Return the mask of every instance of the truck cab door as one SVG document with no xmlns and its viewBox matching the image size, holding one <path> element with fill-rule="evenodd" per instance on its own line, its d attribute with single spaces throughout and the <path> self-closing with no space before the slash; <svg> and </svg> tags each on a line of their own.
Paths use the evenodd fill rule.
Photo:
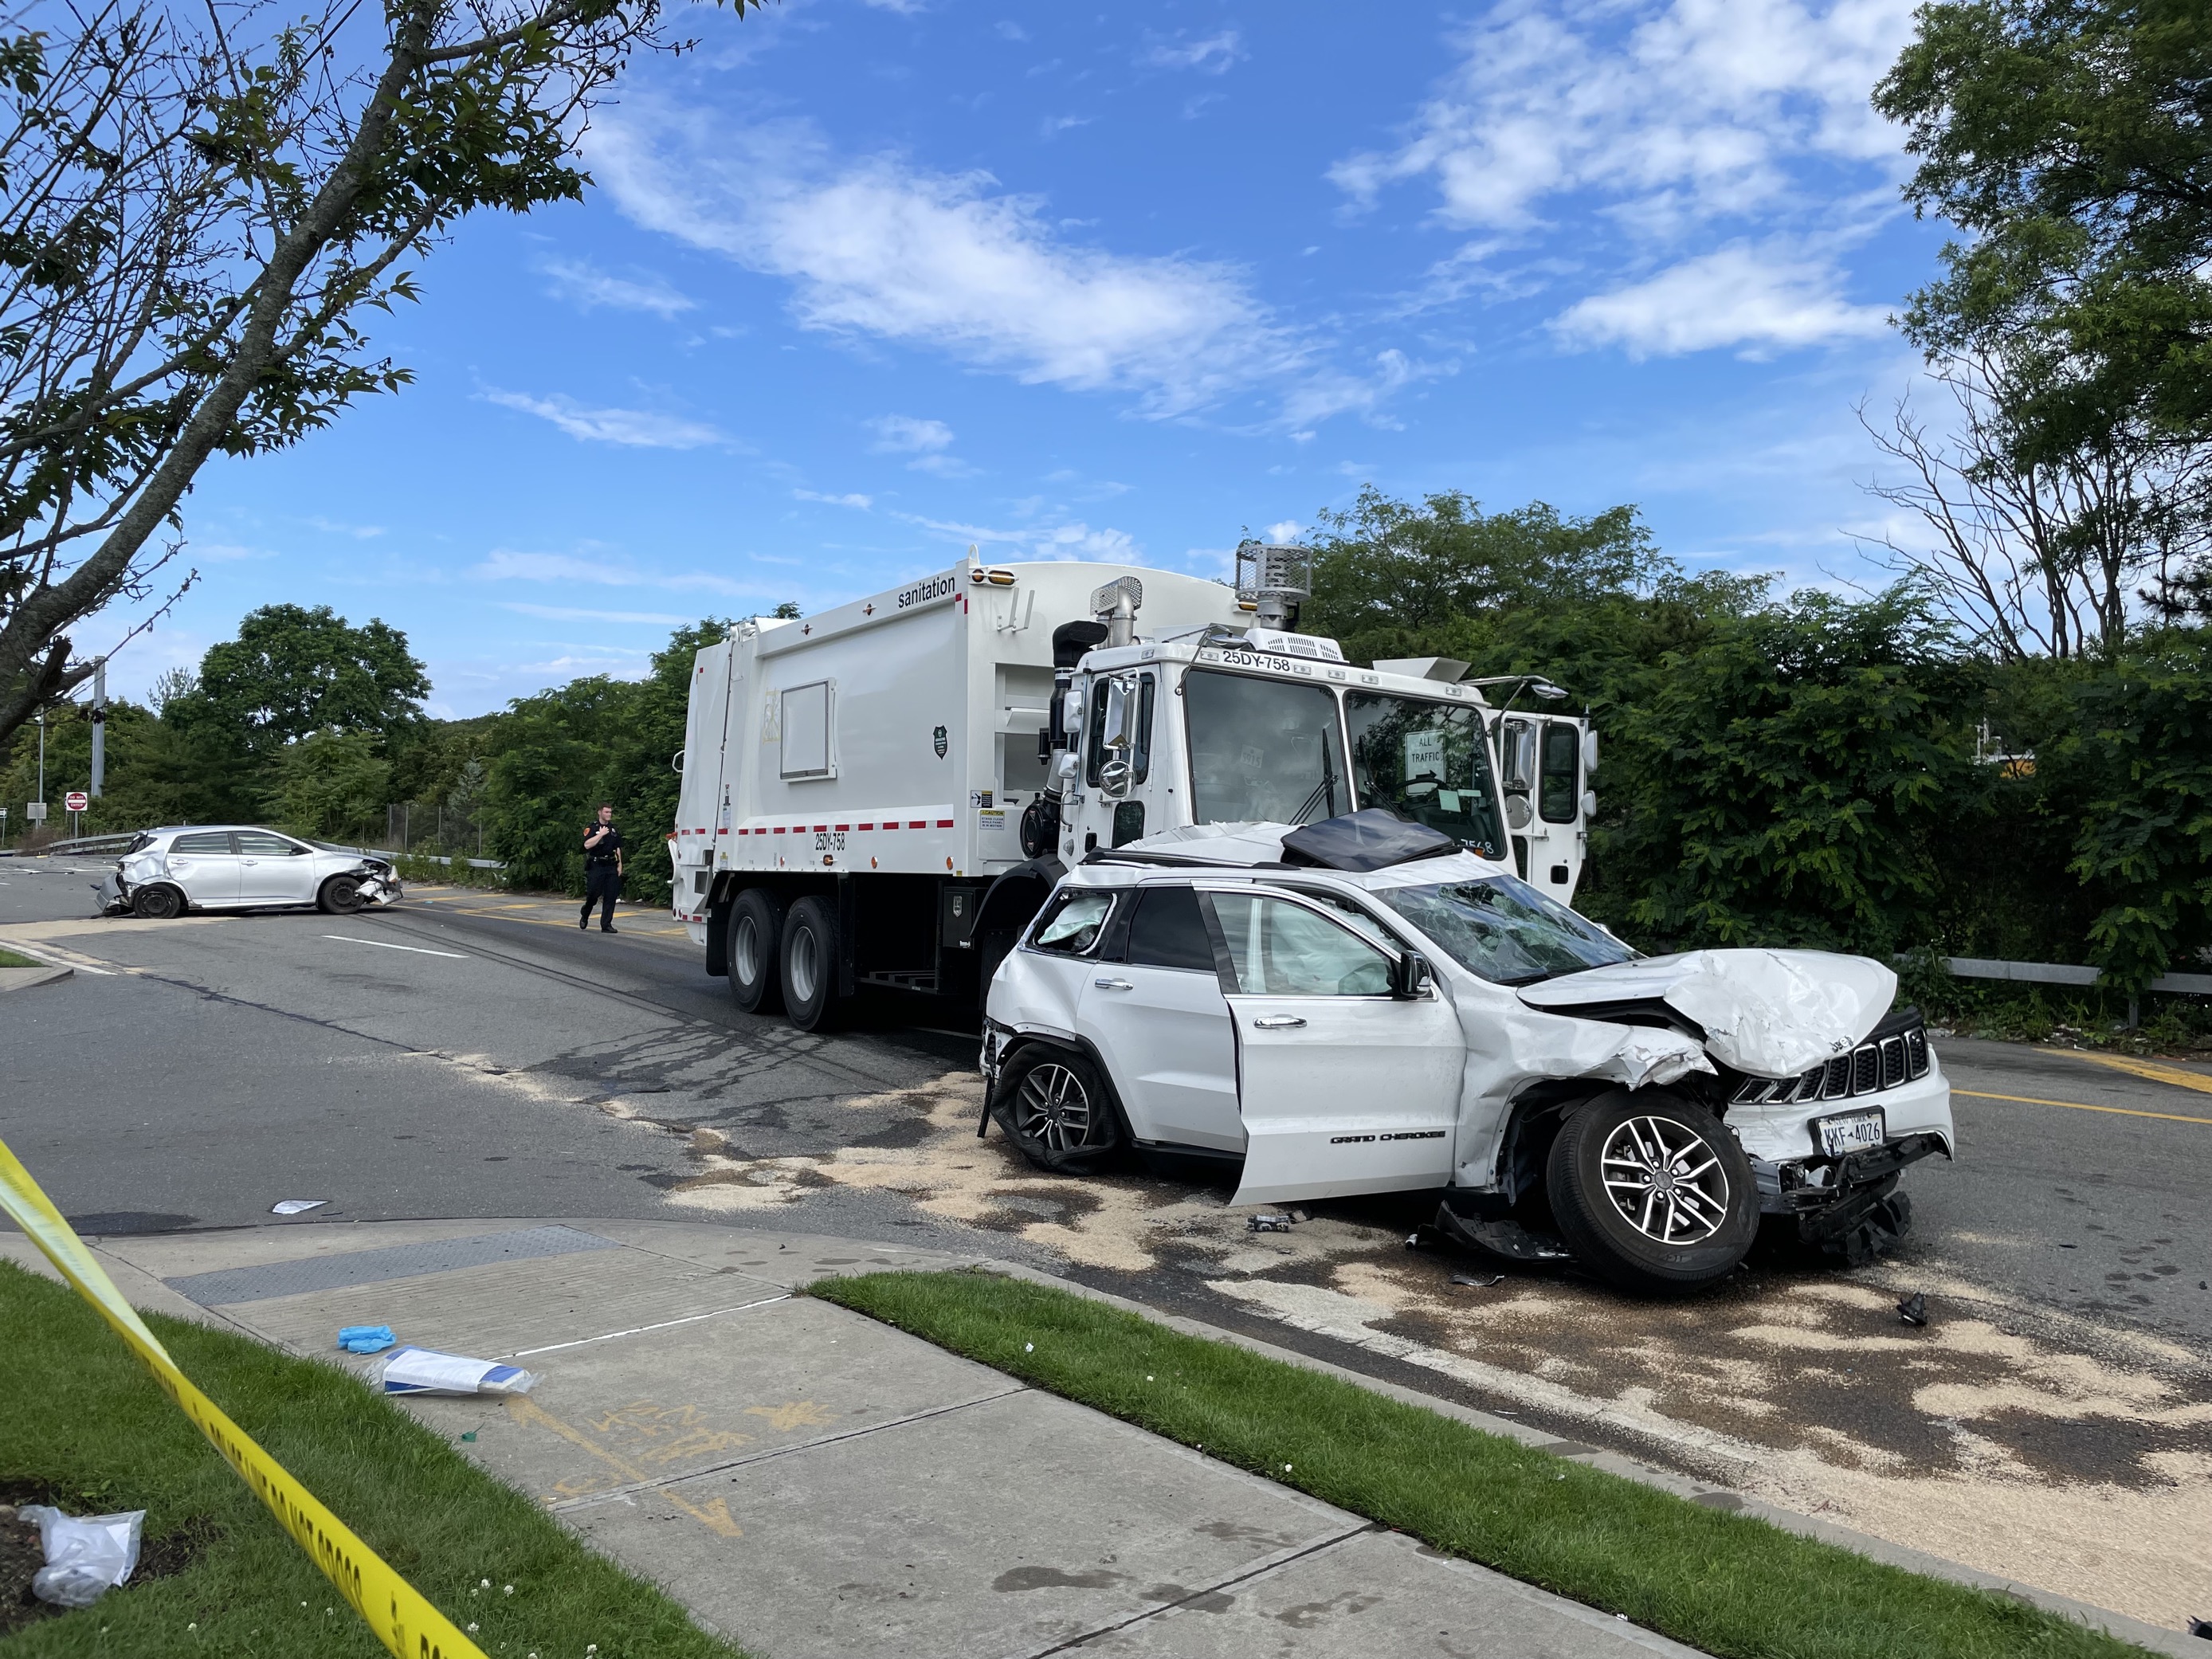
<svg viewBox="0 0 2212 1659">
<path fill-rule="evenodd" d="M 1586 719 L 1530 714 L 1506 715 L 1499 723 L 1501 773 L 1512 860 L 1517 873 L 1540 891 L 1565 903 L 1571 903 L 1587 857 L 1589 816 L 1595 803 L 1586 781 L 1595 762 L 1595 737 Z"/>
<path fill-rule="evenodd" d="M 1239 1103 L 1248 1145 L 1235 1206 L 1442 1186 L 1449 1181 L 1463 1069 L 1464 1042 L 1455 1012 L 1431 983 L 1411 997 L 1392 995 L 1393 959 L 1377 945 L 1302 901 L 1276 895 L 1216 891 L 1206 896 L 1230 959 L 1228 1001 L 1237 1045 Z"/>
<path fill-rule="evenodd" d="M 1170 824 L 1162 810 L 1165 768 L 1156 782 L 1152 761 L 1156 732 L 1164 734 L 1160 703 L 1161 675 L 1147 668 L 1095 677 L 1085 701 L 1086 716 L 1081 750 L 1086 799 L 1082 827 L 1086 836 L 1096 835 L 1098 845 L 1119 848 Z M 1089 848 L 1079 842 L 1079 854 Z"/>
</svg>

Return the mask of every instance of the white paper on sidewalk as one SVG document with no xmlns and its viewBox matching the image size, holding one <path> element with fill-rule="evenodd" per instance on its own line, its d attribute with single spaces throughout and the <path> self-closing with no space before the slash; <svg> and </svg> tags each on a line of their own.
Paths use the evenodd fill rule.
<svg viewBox="0 0 2212 1659">
<path fill-rule="evenodd" d="M 514 1366 L 408 1346 L 393 1350 L 382 1363 L 380 1376 L 382 1390 L 387 1394 L 491 1395 L 526 1395 L 538 1379 L 536 1374 Z"/>
</svg>

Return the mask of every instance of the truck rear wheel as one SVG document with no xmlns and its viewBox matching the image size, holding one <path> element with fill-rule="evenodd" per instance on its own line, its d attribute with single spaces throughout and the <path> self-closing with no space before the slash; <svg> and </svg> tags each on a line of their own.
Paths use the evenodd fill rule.
<svg viewBox="0 0 2212 1659">
<path fill-rule="evenodd" d="M 804 1031 L 820 1031 L 834 1026 L 837 1007 L 838 958 L 836 915 L 834 906 L 825 898 L 811 895 L 793 904 L 782 930 L 781 988 L 785 1011 L 793 1024 Z"/>
<path fill-rule="evenodd" d="M 1566 1119 L 1555 1139 L 1548 1161 L 1547 1188 L 1559 1229 L 1585 1267 L 1623 1288 L 1644 1293 L 1677 1293 L 1699 1289 L 1719 1279 L 1741 1262 L 1756 1237 L 1759 1214 L 1753 1173 L 1736 1136 L 1708 1110 L 1686 1099 L 1660 1092 L 1619 1091 L 1597 1097 Z"/>
<path fill-rule="evenodd" d="M 726 948 L 729 986 L 733 1003 L 741 1012 L 771 1016 L 781 1010 L 780 963 L 786 910 L 781 901 L 765 890 L 752 887 L 743 891 L 735 901 L 728 923 Z"/>
</svg>

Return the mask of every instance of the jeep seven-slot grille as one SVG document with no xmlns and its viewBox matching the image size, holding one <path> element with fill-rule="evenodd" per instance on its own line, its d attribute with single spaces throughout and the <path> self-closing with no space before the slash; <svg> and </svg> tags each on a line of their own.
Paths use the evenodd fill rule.
<svg viewBox="0 0 2212 1659">
<path fill-rule="evenodd" d="M 1807 1072 L 1801 1077 L 1775 1080 L 1754 1078 L 1746 1079 L 1732 1097 L 1736 1103 L 1800 1103 L 1875 1093 L 1927 1075 L 1930 1063 L 1924 1026 L 1916 1018 L 1909 1027 L 1871 1040 Z"/>
</svg>

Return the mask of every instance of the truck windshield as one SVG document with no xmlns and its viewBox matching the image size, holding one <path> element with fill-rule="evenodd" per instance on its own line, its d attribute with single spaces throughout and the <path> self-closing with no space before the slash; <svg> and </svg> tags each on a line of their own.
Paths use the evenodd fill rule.
<svg viewBox="0 0 2212 1659">
<path fill-rule="evenodd" d="M 1514 986 L 1631 960 L 1635 953 L 1592 923 L 1514 877 L 1502 874 L 1474 881 L 1386 889 L 1375 895 L 1470 971 L 1492 982 Z"/>
<path fill-rule="evenodd" d="M 1188 673 L 1183 684 L 1190 752 L 1193 821 L 1201 823 L 1261 821 L 1300 824 L 1327 819 L 1354 810 L 1344 762 L 1334 696 L 1324 686 L 1198 670 Z"/>
<path fill-rule="evenodd" d="M 1503 859 L 1505 847 L 1496 816 L 1496 794 L 1481 722 L 1474 707 L 1382 693 L 1351 692 L 1344 698 L 1355 781 L 1362 807 L 1382 806 L 1449 835 L 1490 860 Z"/>
</svg>

